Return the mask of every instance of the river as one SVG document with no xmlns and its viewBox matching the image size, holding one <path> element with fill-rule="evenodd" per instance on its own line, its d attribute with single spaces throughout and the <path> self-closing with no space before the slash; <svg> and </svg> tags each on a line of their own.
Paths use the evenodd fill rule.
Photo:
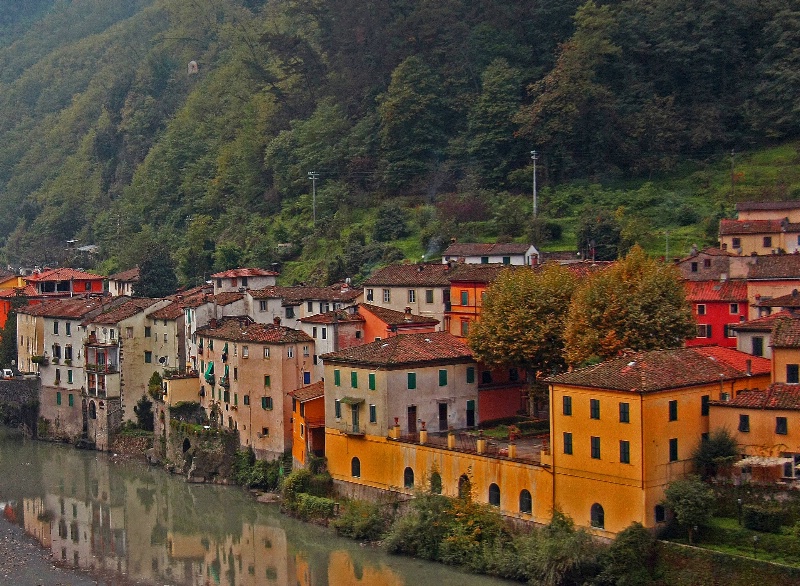
<svg viewBox="0 0 800 586">
<path fill-rule="evenodd" d="M 88 571 L 110 584 L 221 586 L 354 586 L 359 585 L 414 586 L 433 584 L 440 586 L 490 586 L 508 582 L 465 574 L 443 565 L 389 555 L 377 548 L 337 537 L 331 530 L 299 522 L 280 513 L 277 505 L 257 503 L 250 494 L 239 488 L 185 483 L 182 479 L 137 461 L 118 460 L 108 454 L 76 450 L 71 447 L 29 440 L 0 427 L 0 499 L 6 519 L 19 526 L 51 552 L 51 558 L 61 566 Z"/>
</svg>

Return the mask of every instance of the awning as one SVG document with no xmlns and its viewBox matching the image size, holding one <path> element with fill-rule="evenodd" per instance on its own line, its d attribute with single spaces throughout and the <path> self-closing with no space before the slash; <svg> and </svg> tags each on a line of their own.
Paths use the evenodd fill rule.
<svg viewBox="0 0 800 586">
<path fill-rule="evenodd" d="M 345 396 L 346 397 L 344 397 L 340 399 L 340 403 L 351 405 L 357 405 L 366 401 L 362 398 Z"/>
</svg>

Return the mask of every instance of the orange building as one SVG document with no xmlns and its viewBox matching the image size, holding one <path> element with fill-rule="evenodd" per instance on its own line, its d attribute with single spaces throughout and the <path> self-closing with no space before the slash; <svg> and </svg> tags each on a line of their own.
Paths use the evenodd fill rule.
<svg viewBox="0 0 800 586">
<path fill-rule="evenodd" d="M 432 317 L 413 315 L 409 306 L 402 312 L 374 305 L 361 303 L 358 307 L 358 313 L 364 320 L 364 341 L 369 342 L 384 339 L 400 334 L 406 334 L 432 332 L 436 331 L 439 321 Z"/>
<path fill-rule="evenodd" d="M 33 285 L 39 295 L 53 295 L 60 296 L 90 293 L 102 293 L 104 277 L 65 267 L 66 268 L 49 269 L 33 274 L 26 278 L 28 284 Z"/>
<path fill-rule="evenodd" d="M 445 309 L 445 323 L 444 330 L 455 336 L 465 338 L 469 335 L 470 324 L 479 320 L 484 299 L 489 285 L 494 282 L 503 270 L 510 270 L 507 265 L 471 264 L 462 264 L 454 266 L 450 276 L 450 302 Z"/>
<path fill-rule="evenodd" d="M 325 416 L 324 393 L 324 381 L 321 380 L 313 384 L 290 392 L 289 394 L 292 399 L 292 420 L 293 430 L 292 453 L 295 467 L 303 467 L 309 462 L 309 455 L 323 457 L 325 450 Z"/>
<path fill-rule="evenodd" d="M 668 484 L 692 471 L 691 454 L 709 428 L 709 404 L 713 401 L 731 397 L 742 390 L 764 388 L 769 384 L 770 361 L 730 349 L 715 347 L 690 348 L 632 353 L 620 358 L 550 378 L 551 463 L 554 473 L 553 504 L 574 519 L 576 524 L 593 528 L 597 534 L 616 534 L 636 520 L 648 528 L 664 521 L 663 495 Z"/>
</svg>

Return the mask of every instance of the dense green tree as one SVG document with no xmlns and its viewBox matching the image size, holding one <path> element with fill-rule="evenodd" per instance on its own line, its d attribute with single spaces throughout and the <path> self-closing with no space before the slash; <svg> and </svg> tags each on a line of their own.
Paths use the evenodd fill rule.
<svg viewBox="0 0 800 586">
<path fill-rule="evenodd" d="M 27 304 L 27 299 L 24 295 L 22 290 L 15 288 L 15 294 L 11 299 L 11 308 L 7 315 L 6 322 L 0 334 L 0 366 L 9 367 L 13 364 L 17 364 L 18 359 L 17 342 L 17 310 Z"/>
<path fill-rule="evenodd" d="M 590 359 L 610 359 L 624 349 L 645 350 L 680 347 L 694 331 L 695 323 L 676 267 L 649 258 L 640 247 L 635 246 L 627 256 L 613 265 L 596 273 L 582 284 L 571 300 L 565 328 L 566 358 L 570 364 L 579 364 Z"/>
<path fill-rule="evenodd" d="M 689 544 L 693 541 L 694 528 L 707 525 L 713 515 L 715 499 L 712 489 L 697 476 L 691 476 L 686 478 L 671 482 L 666 489 L 664 504 L 674 514 L 678 524 L 688 530 Z"/>
<path fill-rule="evenodd" d="M 696 468 L 703 479 L 714 477 L 722 469 L 734 463 L 737 459 L 740 452 L 737 442 L 727 429 L 721 428 L 711 431 L 707 439 L 702 439 L 692 453 Z"/>
<path fill-rule="evenodd" d="M 657 540 L 651 531 L 644 528 L 640 523 L 636 522 L 617 535 L 611 546 L 600 554 L 600 563 L 603 569 L 593 584 L 597 586 L 648 586 L 654 582 L 657 557 Z"/>
<path fill-rule="evenodd" d="M 619 256 L 622 237 L 622 229 L 618 220 L 614 213 L 608 210 L 589 207 L 580 215 L 577 233 L 577 246 L 579 251 L 584 254 L 584 258 L 603 261 L 614 260 Z"/>
<path fill-rule="evenodd" d="M 137 297 L 143 297 L 158 298 L 167 296 L 175 293 L 178 284 L 175 272 L 175 266 L 169 251 L 162 247 L 157 247 L 149 250 L 138 264 L 140 273 L 139 279 L 134 286 L 133 295 Z"/>
<path fill-rule="evenodd" d="M 142 396 L 133 407 L 137 418 L 137 424 L 139 428 L 148 431 L 153 431 L 154 427 L 154 414 L 152 409 L 153 403 L 148 396 Z"/>
</svg>

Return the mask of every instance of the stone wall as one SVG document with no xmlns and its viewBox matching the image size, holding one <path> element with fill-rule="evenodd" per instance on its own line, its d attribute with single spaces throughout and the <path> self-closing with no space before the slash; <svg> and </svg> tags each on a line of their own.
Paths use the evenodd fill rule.
<svg viewBox="0 0 800 586">
<path fill-rule="evenodd" d="M 170 471 L 184 475 L 190 482 L 209 482 L 225 484 L 232 483 L 234 461 L 239 445 L 238 434 L 229 430 L 207 429 L 200 425 L 188 424 L 173 420 L 169 424 L 169 430 L 164 441 L 164 463 Z"/>
<path fill-rule="evenodd" d="M 116 454 L 120 454 L 134 458 L 144 458 L 146 452 L 153 447 L 153 436 L 139 436 L 117 435 L 113 439 L 110 446 L 110 451 Z"/>
<path fill-rule="evenodd" d="M 0 380 L 0 420 L 3 424 L 15 427 L 22 427 L 26 429 L 27 433 L 33 437 L 37 437 L 37 427 L 39 407 L 39 397 L 40 379 L 15 380 Z"/>
</svg>

